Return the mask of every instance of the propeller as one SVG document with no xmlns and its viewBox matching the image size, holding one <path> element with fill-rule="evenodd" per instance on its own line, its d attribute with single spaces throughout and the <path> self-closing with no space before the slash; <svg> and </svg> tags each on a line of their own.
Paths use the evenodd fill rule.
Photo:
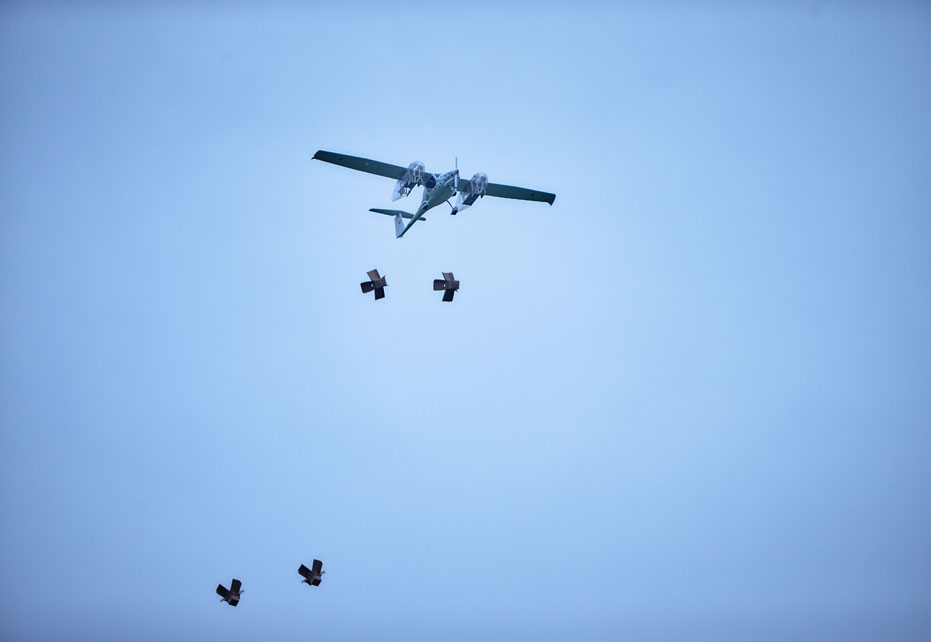
<svg viewBox="0 0 931 642">
<path fill-rule="evenodd" d="M 453 301 L 455 292 L 458 291 L 460 285 L 458 280 L 455 280 L 453 273 L 442 272 L 444 279 L 435 279 L 433 283 L 433 291 L 443 291 L 444 293 L 442 300 L 445 302 L 449 302 Z"/>
<path fill-rule="evenodd" d="M 385 276 L 380 276 L 377 268 L 366 272 L 370 280 L 362 282 L 360 284 L 362 292 L 366 293 L 374 291 L 375 300 L 377 300 L 385 297 L 385 292 L 384 288 L 388 285 Z"/>
</svg>

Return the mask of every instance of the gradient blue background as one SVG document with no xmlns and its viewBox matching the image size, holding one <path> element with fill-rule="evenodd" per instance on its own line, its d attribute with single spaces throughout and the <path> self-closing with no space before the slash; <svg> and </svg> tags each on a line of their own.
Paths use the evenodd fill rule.
<svg viewBox="0 0 931 642">
<path fill-rule="evenodd" d="M 626 5 L 425 3 L 301 5 L 3 5 L 0 20 L 0 638 L 22 640 L 614 640 L 927 640 L 931 634 L 931 14 L 927 3 L 630 4 Z M 366 211 L 390 205 L 391 181 L 308 160 L 320 148 L 437 170 L 485 171 L 492 181 L 554 191 L 556 206 L 487 198 L 456 218 L 439 209 L 398 241 L 390 219 Z M 388 298 L 376 304 L 357 285 L 374 266 L 389 278 Z M 451 306 L 429 288 L 442 270 L 454 270 L 463 288 Z M 302 587 L 295 569 L 318 556 L 329 571 L 321 588 Z M 213 588 L 236 576 L 247 591 L 237 610 L 219 603 Z"/>
</svg>

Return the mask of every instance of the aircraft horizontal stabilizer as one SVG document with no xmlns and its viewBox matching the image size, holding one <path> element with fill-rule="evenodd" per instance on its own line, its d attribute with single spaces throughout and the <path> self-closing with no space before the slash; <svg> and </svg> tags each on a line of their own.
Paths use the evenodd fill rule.
<svg viewBox="0 0 931 642">
<path fill-rule="evenodd" d="M 405 219 L 411 219 L 414 215 L 406 211 L 387 209 L 383 209 L 373 208 L 369 210 L 369 211 L 385 215 L 392 216 L 400 216 Z M 421 218 L 420 221 L 426 220 L 425 218 Z"/>
</svg>

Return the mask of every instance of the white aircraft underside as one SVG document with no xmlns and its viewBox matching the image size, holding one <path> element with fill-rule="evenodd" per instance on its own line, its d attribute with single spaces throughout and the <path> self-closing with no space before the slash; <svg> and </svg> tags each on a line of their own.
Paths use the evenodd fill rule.
<svg viewBox="0 0 931 642">
<path fill-rule="evenodd" d="M 482 197 L 489 196 L 552 203 L 556 200 L 554 194 L 518 187 L 489 183 L 486 174 L 476 173 L 469 181 L 461 180 L 458 169 L 441 174 L 426 173 L 423 163 L 414 161 L 406 168 L 363 158 L 319 150 L 313 155 L 314 159 L 389 178 L 396 179 L 392 201 L 408 196 L 415 187 L 422 185 L 424 189 L 420 205 L 414 213 L 398 210 L 373 208 L 369 211 L 394 217 L 396 235 L 399 239 L 429 210 L 443 203 L 458 194 L 456 204 L 451 206 L 453 215 L 465 210 Z"/>
</svg>

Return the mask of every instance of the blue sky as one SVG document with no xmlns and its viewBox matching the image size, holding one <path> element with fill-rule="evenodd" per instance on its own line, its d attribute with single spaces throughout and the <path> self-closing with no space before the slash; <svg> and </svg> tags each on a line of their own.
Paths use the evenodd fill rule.
<svg viewBox="0 0 931 642">
<path fill-rule="evenodd" d="M 308 639 L 368 640 L 579 639 L 925 639 L 931 622 L 931 366 L 928 240 L 931 236 L 931 10 L 918 3 L 798 3 L 777 4 L 449 5 L 218 6 L 6 5 L 0 12 L 0 563 L 0 637 L 19 640 Z M 318 148 L 447 171 L 457 155 L 463 174 L 556 192 L 555 206 L 486 198 L 458 217 L 438 211 L 397 241 L 391 220 L 366 210 L 390 205 L 391 181 L 308 160 Z M 463 285 L 453 305 L 440 304 L 430 281 L 451 269 Z M 389 278 L 388 298 L 376 304 L 357 287 L 374 266 Z M 321 588 L 302 587 L 296 568 L 318 556 L 329 571 Z M 236 610 L 217 603 L 215 585 L 241 578 L 247 593 Z M 67 596 L 52 593 L 62 579 L 72 582 Z"/>
</svg>

